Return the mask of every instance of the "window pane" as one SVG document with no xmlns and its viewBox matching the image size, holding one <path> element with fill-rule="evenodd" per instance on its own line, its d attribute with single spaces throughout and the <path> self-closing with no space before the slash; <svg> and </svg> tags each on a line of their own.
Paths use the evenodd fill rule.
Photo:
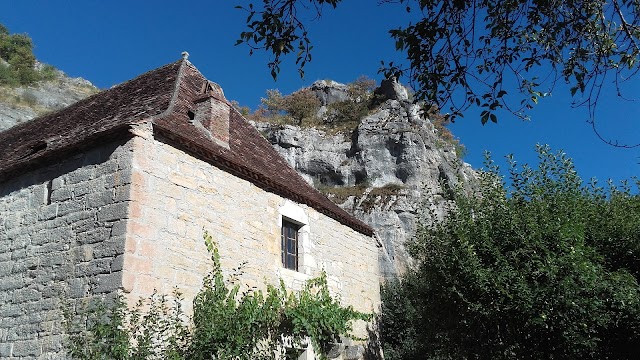
<svg viewBox="0 0 640 360">
<path fill-rule="evenodd" d="M 298 232 L 299 226 L 289 221 L 283 220 L 282 224 L 281 235 L 281 245 L 282 263 L 284 267 L 293 270 L 297 270 L 298 242 Z"/>
<path fill-rule="evenodd" d="M 285 238 L 286 240 L 285 229 L 287 229 L 283 226 L 281 229 L 281 259 L 283 266 L 286 262 L 285 255 Z"/>
</svg>

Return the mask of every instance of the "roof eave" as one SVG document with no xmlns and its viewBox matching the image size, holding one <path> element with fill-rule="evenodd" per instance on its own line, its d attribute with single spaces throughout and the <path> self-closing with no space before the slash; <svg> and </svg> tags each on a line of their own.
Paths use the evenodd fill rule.
<svg viewBox="0 0 640 360">
<path fill-rule="evenodd" d="M 99 133 L 93 134 L 78 141 L 64 144 L 64 146 L 60 146 L 46 147 L 31 154 L 26 155 L 18 161 L 11 164 L 7 167 L 0 169 L 0 182 L 2 182 L 36 169 L 40 167 L 44 164 L 51 163 L 64 158 L 73 153 L 86 150 L 93 148 L 98 144 L 102 144 L 106 141 L 116 141 L 120 139 L 125 139 L 133 136 L 129 130 L 132 124 L 124 124 Z"/>
<path fill-rule="evenodd" d="M 342 215 L 324 206 L 296 193 L 297 192 L 267 178 L 262 174 L 255 172 L 232 161 L 214 153 L 169 128 L 164 127 L 154 123 L 153 128 L 154 136 L 158 135 L 172 141 L 174 145 L 178 145 L 184 150 L 206 162 L 245 180 L 246 180 L 267 191 L 309 206 L 343 224 L 367 236 L 373 236 L 374 232 L 371 227 L 347 213 Z"/>
</svg>

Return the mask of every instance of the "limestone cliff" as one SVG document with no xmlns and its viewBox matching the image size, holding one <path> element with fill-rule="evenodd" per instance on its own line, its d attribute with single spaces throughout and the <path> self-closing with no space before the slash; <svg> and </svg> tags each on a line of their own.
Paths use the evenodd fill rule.
<svg viewBox="0 0 640 360">
<path fill-rule="evenodd" d="M 409 260 L 404 245 L 415 233 L 417 223 L 422 216 L 441 216 L 450 204 L 448 200 L 451 189 L 459 184 L 471 192 L 476 183 L 475 172 L 457 157 L 455 145 L 443 139 L 419 106 L 409 101 L 406 89 L 394 81 L 385 81 L 377 91 L 379 105 L 361 120 L 354 132 L 333 134 L 316 128 L 307 128 L 258 122 L 254 124 L 287 160 L 304 178 L 326 194 L 335 202 L 374 228 L 383 247 L 380 260 L 383 276 L 389 277 L 402 272 Z M 323 107 L 318 113 L 321 117 L 326 111 L 326 106 L 336 101 L 345 101 L 346 86 L 333 82 L 320 81 L 313 84 L 311 88 L 319 98 Z"/>
<path fill-rule="evenodd" d="M 88 81 L 81 78 L 70 78 L 57 69 L 54 79 L 48 81 L 44 81 L 32 86 L 24 87 L 18 87 L 0 86 L 0 131 L 5 130 L 17 124 L 34 118 L 48 112 L 58 110 L 70 105 L 99 91 L 99 90 Z M 35 66 L 41 66 L 40 63 Z"/>
</svg>

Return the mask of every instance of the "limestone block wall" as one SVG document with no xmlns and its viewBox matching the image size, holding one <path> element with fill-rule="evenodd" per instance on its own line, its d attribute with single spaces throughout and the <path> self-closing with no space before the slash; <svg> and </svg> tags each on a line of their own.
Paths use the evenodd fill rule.
<svg viewBox="0 0 640 360">
<path fill-rule="evenodd" d="M 131 174 L 131 144 L 124 140 L 104 145 L 0 183 L 0 359 L 64 358 L 63 346 L 62 309 L 66 304 L 82 303 L 91 296 L 110 294 L 121 286 L 121 279 Z"/>
<path fill-rule="evenodd" d="M 232 269 L 244 262 L 242 283 L 263 289 L 266 282 L 276 284 L 282 277 L 290 288 L 299 288 L 303 281 L 319 274 L 322 269 L 326 270 L 332 294 L 361 311 L 370 312 L 377 310 L 379 303 L 377 248 L 374 239 L 361 234 L 305 205 L 298 204 L 262 189 L 247 181 L 238 178 L 151 136 L 141 136 L 134 139 L 131 192 L 131 204 L 124 262 L 123 286 L 132 302 L 156 289 L 163 293 L 170 293 L 175 285 L 185 296 L 186 306 L 200 288 L 203 276 L 209 271 L 210 260 L 202 239 L 203 229 L 208 230 L 218 242 L 223 268 Z M 283 269 L 280 258 L 280 228 L 282 215 L 301 224 L 300 272 Z M 364 324 L 359 324 L 357 336 L 366 336 Z"/>
</svg>

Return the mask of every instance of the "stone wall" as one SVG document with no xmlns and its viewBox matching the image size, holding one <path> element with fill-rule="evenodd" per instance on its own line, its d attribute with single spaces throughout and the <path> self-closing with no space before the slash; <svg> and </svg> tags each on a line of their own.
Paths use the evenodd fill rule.
<svg viewBox="0 0 640 360">
<path fill-rule="evenodd" d="M 184 294 L 185 306 L 190 312 L 191 301 L 201 287 L 203 277 L 210 269 L 210 259 L 203 242 L 203 230 L 208 230 L 219 244 L 223 268 L 228 272 L 245 262 L 241 283 L 263 289 L 267 283 L 276 284 L 281 277 L 290 289 L 299 289 L 304 281 L 326 270 L 330 289 L 345 304 L 365 312 L 377 311 L 380 300 L 378 282 L 377 246 L 374 240 L 310 208 L 265 191 L 153 137 L 150 126 L 132 129 L 133 138 L 112 143 L 78 154 L 67 160 L 22 175 L 0 185 L 0 341 L 0 358 L 16 359 L 47 358 L 64 358 L 63 307 L 83 306 L 95 295 L 108 296 L 122 288 L 132 303 L 157 291 L 168 295 L 176 287 Z M 283 217 L 300 224 L 300 271 L 283 269 L 280 258 L 280 225 Z M 366 323 L 356 324 L 355 336 L 367 336 Z M 357 353 L 358 345 L 349 350 Z"/>
<path fill-rule="evenodd" d="M 107 144 L 86 152 L 79 153 L 68 159 L 19 176 L 0 185 L 0 358 L 16 359 L 31 358 L 63 358 L 62 339 L 63 306 L 74 306 L 95 295 L 111 294 L 120 287 L 130 186 L 131 145 L 124 140 Z"/>
<path fill-rule="evenodd" d="M 263 190 L 250 182 L 238 178 L 151 136 L 140 133 L 134 140 L 130 221 L 125 257 L 123 285 L 132 302 L 156 289 L 162 293 L 169 293 L 176 286 L 185 296 L 186 306 L 201 287 L 202 276 L 209 270 L 210 261 L 202 237 L 204 228 L 210 232 L 219 245 L 223 269 L 232 269 L 244 262 L 242 283 L 264 289 L 266 283 L 275 284 L 281 277 L 290 288 L 299 288 L 304 281 L 326 270 L 331 292 L 360 311 L 371 312 L 378 309 L 379 301 L 377 247 L 373 238 L 361 234 L 305 205 L 298 204 Z M 280 258 L 280 228 L 282 216 L 304 225 L 301 229 L 300 272 L 283 269 Z M 365 324 L 359 324 L 357 336 L 366 336 Z"/>
</svg>

